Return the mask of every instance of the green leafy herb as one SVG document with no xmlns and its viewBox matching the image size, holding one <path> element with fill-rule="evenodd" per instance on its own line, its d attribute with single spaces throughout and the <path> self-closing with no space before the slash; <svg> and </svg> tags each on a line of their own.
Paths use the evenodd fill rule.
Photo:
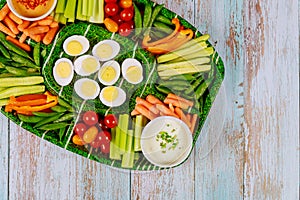
<svg viewBox="0 0 300 200">
<path fill-rule="evenodd" d="M 168 150 L 174 150 L 178 144 L 178 140 L 177 135 L 172 136 L 172 134 L 171 136 L 168 132 L 164 131 L 159 132 L 156 136 L 156 141 L 160 142 L 160 146 L 162 150 L 162 153 L 166 153 L 166 150 L 168 146 Z M 176 130 L 174 129 L 170 132 L 174 132 Z"/>
</svg>

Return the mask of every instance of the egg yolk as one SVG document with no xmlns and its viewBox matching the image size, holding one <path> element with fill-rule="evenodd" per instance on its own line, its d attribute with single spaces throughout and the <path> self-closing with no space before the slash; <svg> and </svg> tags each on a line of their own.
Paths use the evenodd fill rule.
<svg viewBox="0 0 300 200">
<path fill-rule="evenodd" d="M 74 55 L 78 55 L 82 52 L 83 48 L 82 44 L 78 41 L 75 40 L 71 41 L 67 44 L 67 51 L 70 53 L 68 54 Z"/>
<path fill-rule="evenodd" d="M 96 85 L 92 82 L 88 81 L 84 81 L 86 82 L 83 82 L 81 86 L 81 90 L 83 94 L 84 95 L 88 97 L 90 97 L 94 95 L 96 93 L 97 89 Z"/>
<path fill-rule="evenodd" d="M 113 51 L 112 47 L 108 44 L 101 44 L 103 45 L 99 45 L 96 50 L 96 54 L 101 58 L 107 58 L 111 56 L 113 52 Z"/>
<path fill-rule="evenodd" d="M 103 97 L 106 101 L 111 102 L 112 102 L 117 99 L 118 95 L 118 91 L 116 87 L 109 87 L 105 88 L 105 89 L 103 93 Z"/>
<path fill-rule="evenodd" d="M 87 58 L 83 60 L 82 63 L 82 67 L 84 70 L 85 71 L 89 73 L 94 72 L 96 70 L 98 62 L 97 64 L 97 60 L 96 60 L 92 58 Z"/>
<path fill-rule="evenodd" d="M 100 76 L 103 81 L 107 82 L 111 82 L 116 76 L 116 70 L 111 66 L 106 66 L 108 67 L 104 67 L 100 72 Z"/>
<path fill-rule="evenodd" d="M 55 71 L 58 76 L 62 78 L 66 78 L 70 76 L 71 72 L 71 67 L 69 63 L 67 62 L 61 62 L 57 65 L 56 70 L 57 71 Z"/>
<path fill-rule="evenodd" d="M 142 75 L 142 71 L 139 67 L 135 66 L 132 66 L 128 67 L 128 68 L 126 72 L 126 76 L 129 81 L 134 82 L 138 82 L 140 79 Z"/>
</svg>

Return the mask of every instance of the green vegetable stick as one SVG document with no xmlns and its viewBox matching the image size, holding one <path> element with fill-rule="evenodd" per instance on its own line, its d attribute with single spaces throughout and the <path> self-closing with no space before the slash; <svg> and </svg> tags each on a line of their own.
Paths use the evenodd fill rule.
<svg viewBox="0 0 300 200">
<path fill-rule="evenodd" d="M 9 97 L 12 96 L 18 96 L 22 95 L 29 94 L 41 93 L 45 91 L 45 86 L 43 85 L 36 85 L 32 86 L 23 86 L 11 87 L 7 89 L 0 92 L 0 99 L 4 99 Z"/>
<path fill-rule="evenodd" d="M 58 0 L 57 3 L 56 10 L 55 8 L 55 13 L 64 13 L 66 5 L 66 0 Z"/>
<path fill-rule="evenodd" d="M 90 0 L 82 0 L 82 8 L 81 12 L 83 16 L 87 16 L 88 14 L 88 8 Z"/>
<path fill-rule="evenodd" d="M 88 17 L 93 16 L 93 9 L 95 5 L 93 4 L 95 4 L 95 0 L 90 0 L 88 6 L 88 11 L 87 15 Z"/>
<path fill-rule="evenodd" d="M 129 119 L 129 115 L 127 114 L 123 114 L 122 116 L 123 118 L 123 122 L 121 128 L 120 126 L 121 131 L 120 136 L 120 149 L 122 155 L 126 149 L 126 144 L 128 132 Z"/>
<path fill-rule="evenodd" d="M 117 127 L 113 129 L 111 129 L 111 133 L 112 139 L 110 149 L 110 159 L 121 160 L 121 157 L 119 147 L 120 133 L 120 129 L 117 125 Z M 119 125 L 120 123 L 120 117 L 119 119 Z"/>
<path fill-rule="evenodd" d="M 74 21 L 75 19 L 76 6 L 77 4 L 76 0 L 67 0 L 66 8 L 64 12 L 64 16 L 67 18 L 68 18 Z"/>
<path fill-rule="evenodd" d="M 121 166 L 124 168 L 131 168 L 133 167 L 134 157 L 134 151 L 132 150 L 133 134 L 133 130 L 128 130 L 127 140 L 126 149 L 126 150 L 123 156 Z"/>
<path fill-rule="evenodd" d="M 135 128 L 134 135 L 134 151 L 141 151 L 141 148 L 140 141 L 143 125 L 143 116 L 141 115 L 137 115 L 136 118 Z"/>
<path fill-rule="evenodd" d="M 84 21 L 86 20 L 86 16 L 82 15 L 82 9 L 83 3 L 82 5 L 83 0 L 78 0 L 78 5 L 76 13 L 76 19 Z"/>
<path fill-rule="evenodd" d="M 19 86 L 32 85 L 39 84 L 44 82 L 44 78 L 41 76 L 32 76 L 30 77 L 16 77 L 0 78 L 0 87 L 8 87 Z"/>
</svg>

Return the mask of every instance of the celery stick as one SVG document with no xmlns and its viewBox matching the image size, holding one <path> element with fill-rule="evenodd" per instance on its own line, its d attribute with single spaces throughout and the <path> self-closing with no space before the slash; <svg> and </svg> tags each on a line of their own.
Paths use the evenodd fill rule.
<svg viewBox="0 0 300 200">
<path fill-rule="evenodd" d="M 139 158 L 139 153 L 138 152 L 134 152 L 134 160 L 138 160 Z"/>
<path fill-rule="evenodd" d="M 67 22 L 67 18 L 62 14 L 60 14 L 59 17 L 59 22 L 63 24 L 66 24 Z"/>
<path fill-rule="evenodd" d="M 81 12 L 83 16 L 87 16 L 88 14 L 88 7 L 90 0 L 82 0 L 82 8 Z"/>
<path fill-rule="evenodd" d="M 76 19 L 84 21 L 86 20 L 86 17 L 82 15 L 82 7 L 83 3 L 82 5 L 83 0 L 78 0 L 78 4 L 76 14 Z"/>
<path fill-rule="evenodd" d="M 88 5 L 88 9 L 87 16 L 89 17 L 93 15 L 93 9 L 96 2 L 96 0 L 90 0 Z"/>
<path fill-rule="evenodd" d="M 133 167 L 134 157 L 134 151 L 132 150 L 133 138 L 133 130 L 128 130 L 127 141 L 126 146 L 126 150 L 124 154 L 123 155 L 121 166 L 124 168 L 131 168 Z"/>
<path fill-rule="evenodd" d="M 137 115 L 136 118 L 135 128 L 134 135 L 134 151 L 141 151 L 140 139 L 141 137 L 143 126 L 143 116 L 141 115 Z"/>
<path fill-rule="evenodd" d="M 117 128 L 112 128 L 111 131 L 111 137 L 112 137 L 110 145 L 110 159 L 121 160 L 121 155 L 119 153 L 119 149 L 117 144 L 116 143 L 116 137 L 117 129 L 119 128 L 115 127 Z"/>
<path fill-rule="evenodd" d="M 75 16 L 76 10 L 77 1 L 75 0 L 67 0 L 66 9 L 65 7 L 64 15 L 66 18 L 70 18 L 70 20 L 75 20 Z"/>
<path fill-rule="evenodd" d="M 128 131 L 129 119 L 129 115 L 127 114 L 123 114 L 122 117 L 123 120 L 121 125 L 120 127 L 121 131 L 120 138 L 120 142 L 119 146 L 120 148 L 121 154 L 125 152 L 126 148 L 127 136 Z"/>
<path fill-rule="evenodd" d="M 56 13 L 54 16 L 54 21 L 59 22 L 60 16 L 60 14 Z"/>
<path fill-rule="evenodd" d="M 66 0 L 58 0 L 57 3 L 55 11 L 55 13 L 64 13 L 66 5 Z"/>
<path fill-rule="evenodd" d="M 103 23 L 104 19 L 104 0 L 99 0 L 95 2 L 93 10 L 93 15 L 91 16 L 90 17 L 89 21 L 93 23 Z"/>
</svg>

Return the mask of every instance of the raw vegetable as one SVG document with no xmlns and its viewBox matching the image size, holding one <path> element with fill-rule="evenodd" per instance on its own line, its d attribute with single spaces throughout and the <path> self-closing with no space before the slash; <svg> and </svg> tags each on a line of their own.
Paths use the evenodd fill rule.
<svg viewBox="0 0 300 200">
<path fill-rule="evenodd" d="M 2 99 L 7 98 L 11 96 L 18 96 L 26 94 L 30 94 L 41 93 L 45 91 L 45 86 L 41 85 L 36 85 L 32 86 L 21 86 L 11 87 L 4 90 L 0 92 L 0 98 Z"/>
</svg>

